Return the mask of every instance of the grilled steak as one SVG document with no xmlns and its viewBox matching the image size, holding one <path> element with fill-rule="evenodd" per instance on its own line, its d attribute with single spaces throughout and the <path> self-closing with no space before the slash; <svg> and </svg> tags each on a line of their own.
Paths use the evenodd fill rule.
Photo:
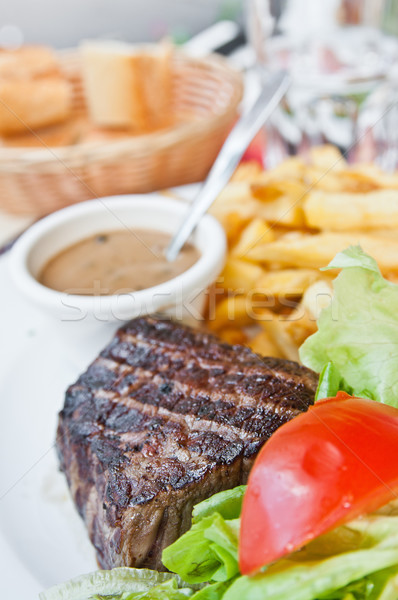
<svg viewBox="0 0 398 600">
<path fill-rule="evenodd" d="M 272 358 L 261 358 L 245 347 L 222 344 L 214 337 L 172 322 L 141 317 L 125 325 L 83 375 L 67 390 L 64 409 L 60 412 L 57 443 L 61 466 L 66 475 L 74 501 L 87 527 L 101 567 L 108 568 L 125 565 L 161 569 L 161 551 L 189 528 L 193 505 L 214 493 L 246 482 L 253 461 L 261 446 L 278 427 L 307 408 L 313 401 L 317 380 L 315 374 L 293 362 Z"/>
</svg>

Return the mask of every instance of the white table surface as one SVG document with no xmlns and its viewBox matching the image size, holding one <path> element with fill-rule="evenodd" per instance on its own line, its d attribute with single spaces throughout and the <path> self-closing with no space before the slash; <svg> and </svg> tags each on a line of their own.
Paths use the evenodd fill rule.
<svg viewBox="0 0 398 600">
<path fill-rule="evenodd" d="M 27 227 L 35 220 L 34 217 L 28 216 L 16 216 L 7 214 L 0 211 L 0 247 L 4 244 L 13 239 L 17 235 L 21 232 Z"/>
</svg>

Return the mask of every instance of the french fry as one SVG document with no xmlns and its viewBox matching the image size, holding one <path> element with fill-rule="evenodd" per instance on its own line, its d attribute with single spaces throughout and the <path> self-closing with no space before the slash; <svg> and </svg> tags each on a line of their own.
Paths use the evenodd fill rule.
<svg viewBox="0 0 398 600">
<path fill-rule="evenodd" d="M 387 279 L 393 283 L 398 284 L 398 272 L 394 273 L 389 273 L 385 274 L 386 279 Z"/>
<path fill-rule="evenodd" d="M 247 345 L 256 353 L 262 356 L 270 356 L 274 357 L 283 358 L 283 354 L 278 347 L 266 332 L 262 331 L 253 338 L 247 342 Z"/>
<path fill-rule="evenodd" d="M 323 308 L 327 308 L 332 300 L 333 290 L 331 283 L 324 281 L 317 281 L 307 288 L 302 298 L 301 305 L 310 319 L 314 322 L 318 319 Z"/>
<path fill-rule="evenodd" d="M 307 192 L 308 186 L 300 181 L 289 180 L 288 179 L 279 181 L 273 180 L 265 184 L 257 183 L 253 183 L 250 188 L 253 196 L 258 199 L 264 202 L 272 201 L 282 197 L 288 196 L 298 202 L 301 201 Z"/>
<path fill-rule="evenodd" d="M 209 316 L 209 327 L 231 343 L 245 343 L 260 354 L 284 357 L 297 360 L 299 347 L 307 337 L 316 331 L 316 321 L 323 307 L 329 304 L 333 292 L 331 281 L 336 275 L 335 271 L 320 272 L 319 268 L 327 265 L 337 253 L 351 245 L 359 243 L 363 249 L 375 258 L 387 279 L 398 283 L 398 173 L 388 174 L 375 165 L 348 165 L 337 149 L 330 145 L 311 149 L 306 158 L 296 157 L 288 159 L 274 169 L 262 173 L 257 164 L 246 164 L 239 167 L 231 181 L 213 205 L 211 211 L 225 227 L 230 249 L 222 280 L 218 282 Z"/>
<path fill-rule="evenodd" d="M 396 229 L 375 229 L 370 232 L 373 238 L 374 237 L 386 239 L 397 240 L 398 234 Z M 359 237 L 357 236 L 363 235 L 363 231 L 352 230 L 351 234 L 354 240 L 355 239 Z"/>
<path fill-rule="evenodd" d="M 226 233 L 229 246 L 233 245 L 240 234 L 250 220 L 250 218 L 236 212 L 224 214 L 223 218 L 219 218 L 220 221 L 224 228 Z"/>
<path fill-rule="evenodd" d="M 263 274 L 263 269 L 258 265 L 236 258 L 229 258 L 227 261 L 220 279 L 221 284 L 224 289 L 232 291 L 235 290 L 240 294 L 247 293 L 252 289 Z"/>
<path fill-rule="evenodd" d="M 215 309 L 214 316 L 210 315 L 209 316 L 208 326 L 214 331 L 224 329 L 233 326 L 234 328 L 241 327 L 251 324 L 253 320 L 251 316 L 250 304 L 246 296 L 242 295 L 224 297 L 217 305 Z"/>
<path fill-rule="evenodd" d="M 325 171 L 332 169 L 336 170 L 341 170 L 345 168 L 347 164 L 346 161 L 338 149 L 334 146 L 330 144 L 326 144 L 321 146 L 317 146 L 310 149 L 309 154 L 309 163 Z"/>
<path fill-rule="evenodd" d="M 308 310 L 303 302 L 302 302 L 287 315 L 274 314 L 272 319 L 265 319 L 260 323 L 262 327 L 278 349 L 281 355 L 291 360 L 298 360 L 298 349 L 307 337 L 316 332 L 316 319 Z"/>
<path fill-rule="evenodd" d="M 308 187 L 308 193 L 312 190 L 322 190 L 328 192 L 340 192 L 344 190 L 344 186 L 340 180 L 338 171 L 326 171 L 320 167 L 309 166 L 306 171 L 305 176 L 305 181 Z"/>
<path fill-rule="evenodd" d="M 298 347 L 288 330 L 285 323 L 280 315 L 274 315 L 273 320 L 267 320 L 262 322 L 262 326 L 282 355 L 290 360 L 298 361 Z"/>
<path fill-rule="evenodd" d="M 256 289 L 264 291 L 265 293 L 277 296 L 302 296 L 307 288 L 318 279 L 322 276 L 320 271 L 315 269 L 282 269 L 274 271 L 267 271 L 257 280 Z"/>
<path fill-rule="evenodd" d="M 223 226 L 226 231 L 228 239 L 230 243 L 235 242 L 242 229 L 247 225 L 250 220 L 257 217 L 258 213 L 261 208 L 261 203 L 252 197 L 250 186 L 247 182 L 240 181 L 228 184 L 221 194 L 217 198 L 211 207 L 210 212 Z"/>
<path fill-rule="evenodd" d="M 262 169 L 258 162 L 254 161 L 246 162 L 240 164 L 237 168 L 231 179 L 231 182 L 250 181 L 254 179 L 262 173 Z"/>
<path fill-rule="evenodd" d="M 261 216 L 272 223 L 277 223 L 291 227 L 301 227 L 305 225 L 305 221 L 302 208 L 302 203 L 308 188 L 308 186 L 298 181 L 272 181 L 266 184 L 261 184 L 255 183 L 251 185 L 251 192 L 254 198 L 261 201 L 263 205 L 260 210 Z"/>
<path fill-rule="evenodd" d="M 287 195 L 283 195 L 271 201 L 264 202 L 257 206 L 256 215 L 268 221 L 272 224 L 277 224 L 292 228 L 302 228 L 305 224 L 305 219 L 301 201 L 299 201 Z"/>
<path fill-rule="evenodd" d="M 276 200 L 286 195 L 277 181 L 277 183 L 271 181 L 265 184 L 253 183 L 251 186 L 251 192 L 254 198 L 258 199 L 264 202 L 271 202 Z"/>
<path fill-rule="evenodd" d="M 375 164 L 372 163 L 368 164 L 365 163 L 361 164 L 357 164 L 350 169 L 354 172 L 366 175 L 368 178 L 372 178 L 379 188 L 394 189 L 398 189 L 398 172 L 392 173 L 386 173 L 379 167 Z"/>
<path fill-rule="evenodd" d="M 287 358 L 294 360 L 298 360 L 298 351 L 301 345 L 308 336 L 316 332 L 317 327 L 316 323 L 322 309 L 329 305 L 332 297 L 332 289 L 331 284 L 325 281 L 318 281 L 308 287 L 305 292 L 301 302 L 290 314 L 278 319 L 277 323 L 272 322 L 271 330 L 280 345 L 284 348 Z M 269 328 L 268 322 L 265 326 Z"/>
<path fill-rule="evenodd" d="M 245 200 L 251 199 L 250 182 L 244 181 L 237 181 L 233 182 L 230 182 L 223 190 L 216 199 L 211 208 L 220 210 L 225 207 L 231 211 L 235 210 L 237 206 L 239 210 L 244 208 Z"/>
<path fill-rule="evenodd" d="M 238 328 L 230 327 L 222 329 L 217 332 L 218 337 L 223 341 L 229 344 L 235 345 L 236 344 L 248 344 L 248 337 L 242 329 Z"/>
<path fill-rule="evenodd" d="M 242 196 L 240 201 L 233 200 L 229 203 L 216 200 L 214 204 L 210 209 L 210 213 L 218 219 L 224 227 L 228 220 L 228 215 L 233 214 L 239 215 L 239 218 L 247 224 L 252 218 L 261 218 L 271 223 L 273 223 L 291 228 L 300 228 L 305 226 L 305 218 L 301 203 L 287 196 L 281 196 L 273 201 L 263 202 L 252 197 Z"/>
<path fill-rule="evenodd" d="M 300 228 L 305 226 L 305 219 L 302 207 L 296 200 L 287 196 L 284 196 L 272 202 L 267 202 L 261 209 L 260 215 L 272 224 L 277 224 L 292 228 Z"/>
<path fill-rule="evenodd" d="M 246 253 L 258 244 L 273 241 L 275 238 L 275 232 L 265 220 L 260 218 L 254 218 L 243 230 L 238 241 L 231 251 L 231 255 L 238 258 L 245 258 Z"/>
<path fill-rule="evenodd" d="M 382 272 L 398 272 L 398 239 L 383 239 L 367 234 L 360 234 L 354 238 L 351 233 L 345 233 L 325 232 L 312 235 L 298 232 L 293 232 L 285 235 L 273 242 L 255 247 L 247 253 L 247 259 L 267 263 L 277 262 L 289 267 L 321 268 L 329 263 L 336 254 L 349 246 L 355 244 L 360 244 L 365 252 L 369 253 L 377 261 Z"/>
<path fill-rule="evenodd" d="M 361 194 L 366 193 L 380 189 L 381 186 L 379 181 L 375 179 L 368 174 L 352 169 L 348 170 L 339 172 L 339 176 L 341 184 L 343 187 L 342 191 Z"/>
<path fill-rule="evenodd" d="M 307 223 L 310 227 L 334 231 L 367 230 L 383 228 L 398 229 L 398 191 L 392 190 L 379 190 L 362 194 L 350 193 L 328 193 L 317 190 L 308 194 L 304 202 L 304 212 Z"/>
<path fill-rule="evenodd" d="M 286 320 L 281 321 L 281 327 L 283 328 L 291 343 L 296 347 L 298 356 L 298 351 L 301 345 L 309 335 L 315 333 L 317 328 L 316 321 L 305 309 L 301 303 L 288 317 Z"/>
<path fill-rule="evenodd" d="M 263 183 L 275 180 L 289 179 L 296 180 L 302 180 L 305 174 L 306 169 L 306 165 L 302 158 L 296 156 L 294 157 L 290 157 L 269 171 L 265 171 L 254 178 L 254 183 Z"/>
<path fill-rule="evenodd" d="M 308 191 L 315 190 L 322 190 L 326 192 L 343 193 L 366 193 L 377 190 L 382 188 L 380 182 L 364 172 L 352 170 L 334 170 L 326 171 L 317 167 L 309 167 L 306 173 L 306 181 L 309 187 Z"/>
<path fill-rule="evenodd" d="M 302 208 L 302 202 L 307 186 L 298 182 L 280 182 L 264 185 L 256 184 L 250 185 L 244 181 L 237 181 L 229 184 L 218 197 L 210 209 L 210 213 L 214 216 L 227 228 L 229 215 L 234 214 L 238 215 L 241 221 L 259 218 L 288 227 L 301 227 L 305 225 L 305 220 Z"/>
</svg>

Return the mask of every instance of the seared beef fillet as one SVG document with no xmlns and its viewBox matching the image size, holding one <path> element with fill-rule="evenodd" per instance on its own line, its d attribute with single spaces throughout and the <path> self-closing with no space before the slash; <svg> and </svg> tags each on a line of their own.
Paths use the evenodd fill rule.
<svg viewBox="0 0 398 600">
<path fill-rule="evenodd" d="M 161 551 L 189 528 L 193 505 L 214 493 L 246 482 L 250 468 L 261 446 L 278 427 L 307 408 L 313 401 L 317 380 L 315 374 L 293 362 L 272 358 L 260 358 L 245 347 L 222 344 L 214 337 L 172 322 L 140 317 L 120 329 L 113 340 L 74 385 L 67 390 L 64 408 L 60 413 L 57 442 L 61 465 L 67 477 L 72 495 L 96 549 L 99 563 L 104 569 L 125 565 L 161 569 Z"/>
</svg>

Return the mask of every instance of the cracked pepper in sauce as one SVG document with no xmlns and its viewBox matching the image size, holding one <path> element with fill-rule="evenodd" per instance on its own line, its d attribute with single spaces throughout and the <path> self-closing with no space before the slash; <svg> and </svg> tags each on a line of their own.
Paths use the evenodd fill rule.
<svg viewBox="0 0 398 600">
<path fill-rule="evenodd" d="M 145 289 L 167 281 L 184 272 L 196 262 L 200 256 L 199 252 L 192 244 L 186 244 L 174 262 L 169 263 L 164 256 L 164 252 L 170 241 L 170 235 L 154 230 L 130 230 L 126 229 L 97 234 L 72 245 L 61 251 L 47 262 L 37 280 L 45 286 L 58 291 L 86 295 L 107 295 Z"/>
</svg>

